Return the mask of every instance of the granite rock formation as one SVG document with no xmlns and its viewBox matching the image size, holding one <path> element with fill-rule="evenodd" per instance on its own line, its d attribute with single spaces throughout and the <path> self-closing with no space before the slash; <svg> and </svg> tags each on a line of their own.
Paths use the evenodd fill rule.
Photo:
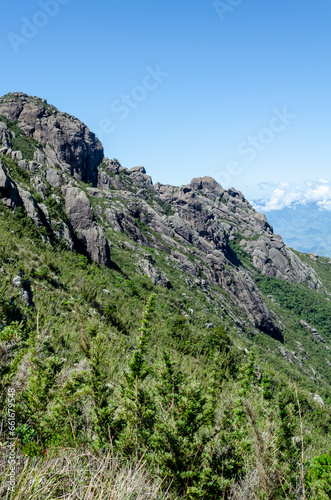
<svg viewBox="0 0 331 500">
<path fill-rule="evenodd" d="M 125 168 L 115 159 L 104 158 L 102 144 L 80 120 L 59 111 L 44 100 L 21 93 L 14 93 L 0 98 L 0 190 L 3 203 L 13 209 L 20 205 L 37 226 L 45 225 L 53 236 L 101 265 L 111 266 L 111 233 L 124 233 L 132 241 L 136 256 L 137 271 L 147 275 L 154 283 L 171 289 L 171 282 L 157 260 L 148 253 L 148 248 L 155 249 L 167 264 L 179 272 L 188 285 L 204 293 L 208 301 L 222 303 L 234 321 L 241 325 L 246 323 L 281 341 L 283 340 L 282 328 L 265 304 L 254 280 L 254 272 L 292 282 L 301 282 L 313 289 L 318 289 L 321 285 L 312 268 L 301 260 L 297 254 L 285 245 L 280 235 L 275 235 L 265 216 L 255 211 L 240 191 L 233 189 L 225 190 L 211 177 L 195 178 L 186 186 L 177 187 L 153 182 L 143 167 Z M 16 172 L 21 172 L 19 180 L 15 180 Z M 249 265 L 242 263 L 243 254 Z"/>
</svg>

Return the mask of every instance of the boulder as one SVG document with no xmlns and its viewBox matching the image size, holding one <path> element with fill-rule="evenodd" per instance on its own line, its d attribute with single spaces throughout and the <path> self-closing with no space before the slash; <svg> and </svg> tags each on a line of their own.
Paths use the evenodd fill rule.
<svg viewBox="0 0 331 500">
<path fill-rule="evenodd" d="M 160 270 L 155 260 L 149 254 L 145 254 L 143 259 L 140 260 L 140 264 L 144 272 L 151 280 L 155 285 L 159 285 L 169 289 L 172 288 L 171 282 L 170 281 L 162 270 Z"/>
</svg>

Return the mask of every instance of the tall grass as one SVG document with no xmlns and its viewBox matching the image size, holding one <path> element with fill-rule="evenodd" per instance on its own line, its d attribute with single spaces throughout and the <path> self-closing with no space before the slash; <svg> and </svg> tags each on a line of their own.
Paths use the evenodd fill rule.
<svg viewBox="0 0 331 500">
<path fill-rule="evenodd" d="M 144 461 L 129 463 L 120 456 L 113 456 L 109 454 L 102 454 L 65 449 L 48 451 L 47 456 L 40 458 L 30 458 L 22 455 L 18 455 L 15 493 L 8 491 L 7 477 L 8 468 L 6 451 L 3 447 L 0 451 L 0 496 L 1 500 L 130 500 L 176 500 L 167 491 L 162 490 L 162 484 L 151 476 L 151 474 L 146 470 Z"/>
</svg>

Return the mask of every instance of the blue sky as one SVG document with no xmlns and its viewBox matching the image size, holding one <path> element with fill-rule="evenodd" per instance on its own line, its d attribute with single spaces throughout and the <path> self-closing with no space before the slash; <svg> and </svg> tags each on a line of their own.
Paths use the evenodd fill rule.
<svg viewBox="0 0 331 500">
<path fill-rule="evenodd" d="M 307 181 L 330 181 L 331 152 L 330 145 L 331 32 L 330 28 L 331 0 L 227 0 L 215 2 L 208 0 L 127 1 L 113 0 L 97 0 L 93 3 L 85 0 L 11 0 L 2 11 L 0 22 L 1 75 L 0 95 L 14 90 L 46 98 L 51 104 L 78 117 L 101 137 L 107 157 L 117 157 L 125 168 L 143 164 L 154 181 L 179 185 L 188 183 L 193 177 L 212 175 L 225 187 L 233 186 L 242 191 L 249 199 L 263 197 L 261 185 L 268 186 L 268 192 L 282 183 L 306 185 Z"/>
</svg>

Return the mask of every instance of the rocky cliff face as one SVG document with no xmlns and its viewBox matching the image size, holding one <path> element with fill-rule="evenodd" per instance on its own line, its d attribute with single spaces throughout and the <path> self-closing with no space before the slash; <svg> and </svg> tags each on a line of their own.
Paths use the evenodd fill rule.
<svg viewBox="0 0 331 500">
<path fill-rule="evenodd" d="M 118 161 L 104 158 L 102 145 L 83 123 L 47 104 L 45 100 L 19 93 L 3 96 L 0 101 L 0 190 L 3 203 L 10 208 L 21 206 L 37 225 L 46 227 L 50 235 L 65 242 L 69 247 L 87 255 L 92 260 L 106 266 L 112 265 L 110 249 L 113 231 L 126 234 L 134 244 L 137 271 L 148 275 L 154 283 L 171 288 L 172 284 L 165 271 L 147 249 L 154 248 L 167 265 L 178 270 L 189 287 L 195 288 L 206 295 L 208 301 L 226 309 L 235 322 L 240 325 L 247 323 L 279 340 L 283 340 L 282 329 L 264 303 L 253 277 L 257 273 L 293 282 L 299 281 L 316 290 L 321 286 L 312 268 L 306 264 L 290 249 L 285 246 L 281 237 L 274 234 L 264 215 L 256 212 L 240 192 L 233 189 L 225 190 L 211 177 L 193 179 L 188 186 L 177 187 L 152 183 L 143 166 L 125 170 Z"/>
<path fill-rule="evenodd" d="M 293 282 L 297 281 L 306 282 L 308 286 L 314 289 L 319 287 L 318 280 L 310 267 L 302 263 L 292 250 L 286 247 L 280 235 L 275 235 L 264 214 L 257 213 L 245 199 L 242 193 L 233 189 L 225 190 L 213 179 L 209 177 L 193 179 L 189 185 L 177 189 L 170 186 L 156 186 L 162 200 L 166 201 L 176 208 L 181 217 L 189 222 L 195 228 L 199 235 L 205 239 L 213 246 L 222 250 L 230 258 L 226 242 L 236 242 L 252 259 L 253 266 L 267 276 L 275 277 Z"/>
<path fill-rule="evenodd" d="M 103 148 L 100 142 L 90 130 L 81 122 L 75 118 L 57 110 L 54 106 L 48 105 L 47 101 L 21 93 L 14 93 L 3 97 L 0 101 L 0 115 L 12 123 L 16 123 L 26 136 L 34 139 L 41 145 L 41 149 L 45 156 L 40 155 L 38 159 L 42 162 L 45 158 L 49 167 L 60 165 L 63 171 L 85 182 L 95 184 L 97 179 L 98 167 L 103 158 Z M 6 124 L 1 123 L 0 136 L 3 146 L 10 147 L 12 142 Z"/>
</svg>

